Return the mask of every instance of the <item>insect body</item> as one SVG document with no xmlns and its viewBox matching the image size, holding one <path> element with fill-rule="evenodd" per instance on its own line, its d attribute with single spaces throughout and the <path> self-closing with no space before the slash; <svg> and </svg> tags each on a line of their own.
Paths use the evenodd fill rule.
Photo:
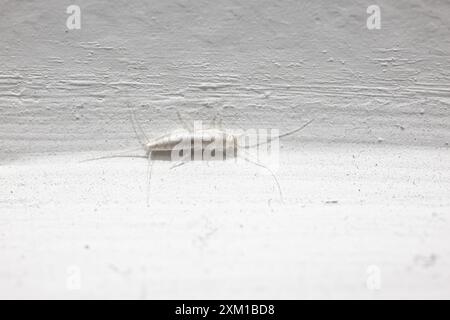
<svg viewBox="0 0 450 320">
<path fill-rule="evenodd" d="M 251 158 L 251 156 L 245 149 L 253 148 L 263 144 L 267 144 L 274 140 L 293 134 L 301 130 L 311 123 L 312 119 L 300 127 L 291 131 L 275 137 L 270 137 L 264 141 L 253 144 L 254 145 L 240 144 L 242 136 L 218 129 L 202 129 L 192 128 L 185 123 L 185 130 L 178 130 L 155 139 L 149 139 L 144 132 L 132 112 L 131 121 L 136 136 L 145 151 L 145 156 L 141 155 L 121 155 L 107 156 L 93 159 L 85 160 L 86 161 L 120 157 L 133 157 L 146 158 L 148 162 L 147 204 L 149 204 L 150 187 L 150 183 L 152 172 L 153 160 L 158 159 L 171 160 L 174 164 L 172 168 L 183 165 L 188 161 L 194 160 L 223 160 L 229 158 L 240 158 L 248 162 L 266 169 L 270 172 L 276 183 L 281 199 L 282 195 L 281 188 L 275 174 L 266 166 Z"/>
<path fill-rule="evenodd" d="M 178 160 L 206 160 L 223 159 L 231 157 L 237 157 L 238 147 L 238 139 L 235 135 L 216 129 L 206 129 L 189 132 L 184 130 L 180 131 L 176 131 L 170 134 L 148 142 L 143 145 L 148 157 L 153 153 L 162 152 L 171 152 L 171 161 Z"/>
</svg>

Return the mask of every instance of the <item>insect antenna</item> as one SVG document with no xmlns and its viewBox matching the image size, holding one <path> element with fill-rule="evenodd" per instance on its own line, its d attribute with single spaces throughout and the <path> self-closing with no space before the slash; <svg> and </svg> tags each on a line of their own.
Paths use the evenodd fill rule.
<svg viewBox="0 0 450 320">
<path fill-rule="evenodd" d="M 144 132 L 142 128 L 136 120 L 134 108 L 133 110 L 130 106 L 129 108 L 130 112 L 130 119 L 134 133 L 136 138 L 142 146 L 146 147 L 146 144 L 149 140 L 147 136 Z M 129 150 L 125 152 L 122 152 L 118 154 L 88 159 L 80 161 L 81 162 L 86 162 L 106 159 L 119 158 L 147 158 L 147 156 L 137 155 L 123 155 L 123 153 L 126 153 L 132 151 L 143 150 L 140 148 L 134 148 L 136 149 Z M 144 141 L 142 137 L 146 138 L 145 139 Z M 140 133 L 141 135 L 138 134 Z"/>
<path fill-rule="evenodd" d="M 88 159 L 80 161 L 81 163 L 86 162 L 101 160 L 107 159 L 118 158 L 142 158 L 146 159 L 147 157 L 148 156 L 138 155 L 112 155 L 110 156 L 104 156 L 93 158 Z"/>
<path fill-rule="evenodd" d="M 131 108 L 130 109 L 130 118 L 133 130 L 137 139 L 141 145 L 145 147 L 149 140 L 149 139 L 143 130 L 141 126 L 137 120 L 136 119 L 135 110 Z"/>
<path fill-rule="evenodd" d="M 148 163 L 147 172 L 147 207 L 150 203 L 150 184 L 152 172 L 153 165 L 152 156 L 152 150 L 147 150 L 147 143 L 150 141 L 140 125 L 139 122 L 137 122 L 134 109 L 130 108 L 130 118 L 133 130 L 138 141 L 143 146 L 146 151 L 146 155 L 135 155 L 119 154 L 99 157 L 83 160 L 79 162 L 87 162 L 106 159 L 119 158 L 140 158 L 147 159 Z M 135 149 L 127 151 L 127 152 L 139 150 L 143 150 L 140 147 L 139 149 Z"/>
<path fill-rule="evenodd" d="M 278 137 L 267 137 L 269 138 L 265 141 L 257 143 L 258 144 L 239 146 L 242 148 L 247 149 L 270 143 L 273 140 L 282 138 L 293 134 L 302 130 L 314 121 L 316 119 L 312 119 L 300 127 L 293 130 L 277 136 Z"/>
</svg>

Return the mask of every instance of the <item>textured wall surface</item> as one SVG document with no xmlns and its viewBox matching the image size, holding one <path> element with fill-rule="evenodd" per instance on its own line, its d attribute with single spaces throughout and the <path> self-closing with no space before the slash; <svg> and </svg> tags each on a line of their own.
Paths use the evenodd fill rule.
<svg viewBox="0 0 450 320">
<path fill-rule="evenodd" d="M 301 118 L 316 117 L 319 124 L 305 134 L 307 140 L 331 142 L 376 142 L 380 137 L 390 144 L 442 146 L 450 142 L 449 109 L 450 89 L 450 29 L 448 1 L 378 1 L 383 13 L 381 30 L 367 30 L 366 25 L 366 9 L 371 1 L 341 1 L 335 4 L 324 1 L 160 1 L 77 1 L 82 10 L 81 30 L 67 30 L 65 9 L 72 1 L 2 1 L 0 28 L 1 35 L 0 60 L 0 123 L 1 151 L 3 157 L 30 152 L 38 154 L 47 152 L 112 149 L 133 139 L 127 105 L 137 109 L 149 135 L 176 127 L 175 109 L 195 119 L 211 119 L 216 112 L 228 126 L 291 128 L 297 126 Z"/>
<path fill-rule="evenodd" d="M 184 1 L 61 0 L 35 1 L 0 0 L 0 245 L 0 297 L 42 297 L 231 298 L 450 297 L 450 4 L 449 0 L 305 1 Z M 150 209 L 145 205 L 146 163 L 137 159 L 119 159 L 79 164 L 89 156 L 108 154 L 138 146 L 128 117 L 132 108 L 149 137 L 181 127 L 175 112 L 190 120 L 222 119 L 225 128 L 275 128 L 285 132 L 313 118 L 315 122 L 302 132 L 283 141 L 278 174 L 285 201 L 280 203 L 272 179 L 251 166 L 222 163 L 193 163 L 170 171 L 168 163 L 155 163 Z M 66 29 L 66 8 L 73 3 L 81 6 L 81 30 Z M 381 30 L 366 29 L 366 8 L 373 3 L 381 7 Z M 73 291 L 66 285 L 72 265 L 82 274 L 82 288 Z M 367 287 L 373 265 L 382 274 L 379 291 Z"/>
</svg>

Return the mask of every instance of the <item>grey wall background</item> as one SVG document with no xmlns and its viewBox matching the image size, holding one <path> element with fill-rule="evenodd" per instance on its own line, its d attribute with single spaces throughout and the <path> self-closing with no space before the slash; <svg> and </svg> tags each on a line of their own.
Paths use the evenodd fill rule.
<svg viewBox="0 0 450 320">
<path fill-rule="evenodd" d="M 450 142 L 450 36 L 450 3 L 446 1 L 375 1 L 381 7 L 381 30 L 368 30 L 366 9 L 373 1 L 102 1 L 9 1 L 1 0 L 0 25 L 0 150 L 2 159 L 18 158 L 27 153 L 39 154 L 72 151 L 118 149 L 135 145 L 127 105 L 136 109 L 141 122 L 150 136 L 179 127 L 175 115 L 175 109 L 191 119 L 210 120 L 217 113 L 227 127 L 271 127 L 288 130 L 313 117 L 317 119 L 316 124 L 299 136 L 290 138 L 303 141 L 377 143 L 445 147 Z M 66 30 L 66 7 L 72 4 L 80 5 L 82 11 L 81 30 Z"/>
</svg>

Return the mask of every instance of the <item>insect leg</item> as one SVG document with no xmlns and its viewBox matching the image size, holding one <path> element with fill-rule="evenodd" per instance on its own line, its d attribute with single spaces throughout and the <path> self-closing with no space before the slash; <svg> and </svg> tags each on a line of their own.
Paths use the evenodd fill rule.
<svg viewBox="0 0 450 320">
<path fill-rule="evenodd" d="M 150 182 L 151 184 L 151 178 L 153 166 L 153 162 L 151 158 L 151 156 L 152 152 L 150 151 L 147 157 L 148 157 L 147 177 L 147 206 L 149 206 L 150 202 L 150 195 L 151 187 Z"/>
<path fill-rule="evenodd" d="M 180 121 L 184 128 L 186 130 L 190 132 L 193 132 L 193 127 L 188 123 L 184 120 L 179 112 L 180 111 L 175 112 L 177 113 L 178 120 Z"/>
<path fill-rule="evenodd" d="M 170 167 L 170 171 L 171 170 L 186 164 L 186 162 L 184 161 L 180 161 L 178 162 L 177 162 L 173 165 Z"/>
<path fill-rule="evenodd" d="M 247 152 L 244 150 L 241 151 L 246 154 L 247 154 L 248 157 L 241 156 L 240 158 L 241 158 L 250 163 L 263 168 L 267 170 L 272 176 L 276 184 L 280 198 L 280 201 L 283 202 L 283 196 L 282 192 L 281 187 L 277 178 L 274 172 L 266 166 L 260 163 L 256 160 L 250 159 L 251 155 Z"/>
<path fill-rule="evenodd" d="M 188 153 L 190 154 L 185 155 L 181 160 L 174 163 L 170 168 L 171 171 L 173 169 L 179 167 L 185 164 L 186 164 L 186 163 L 185 159 L 186 160 L 192 156 L 191 152 Z"/>
</svg>

